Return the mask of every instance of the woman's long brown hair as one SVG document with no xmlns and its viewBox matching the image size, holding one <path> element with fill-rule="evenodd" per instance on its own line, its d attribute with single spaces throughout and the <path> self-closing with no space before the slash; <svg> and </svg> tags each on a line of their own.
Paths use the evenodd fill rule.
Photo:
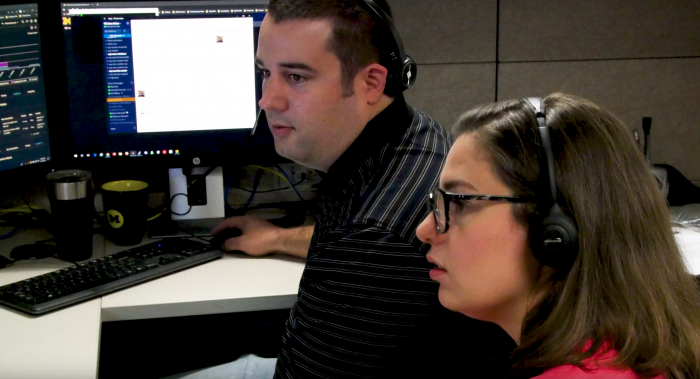
<svg viewBox="0 0 700 379">
<path fill-rule="evenodd" d="M 590 357 L 605 344 L 618 352 L 613 367 L 630 368 L 644 378 L 661 374 L 668 378 L 700 378 L 700 292 L 691 275 L 687 273 L 684 262 L 673 235 L 667 205 L 642 155 L 625 126 L 616 117 L 587 100 L 570 95 L 553 94 L 544 99 L 555 161 L 559 204 L 563 211 L 574 219 L 578 227 L 579 249 L 572 267 L 564 272 L 555 272 L 547 282 L 547 292 L 542 301 L 531 308 L 524 322 L 520 344 L 514 353 L 513 373 L 522 373 L 534 369 L 546 369 L 565 364 L 582 365 L 582 360 Z M 480 107 L 465 113 L 453 128 L 454 137 L 473 132 L 489 156 L 500 179 L 512 189 L 514 196 L 536 196 L 541 186 L 539 178 L 537 123 L 532 110 L 521 100 L 510 100 Z M 535 206 L 513 205 L 515 216 L 526 226 Z"/>
</svg>

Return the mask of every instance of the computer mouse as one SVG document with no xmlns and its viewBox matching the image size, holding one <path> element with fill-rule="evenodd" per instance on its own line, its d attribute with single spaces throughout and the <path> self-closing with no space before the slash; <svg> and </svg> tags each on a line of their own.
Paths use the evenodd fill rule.
<svg viewBox="0 0 700 379">
<path fill-rule="evenodd" d="M 14 248 L 10 253 L 10 257 L 15 260 L 24 260 L 41 259 L 53 256 L 57 251 L 55 246 L 42 243 L 33 244 L 21 245 Z"/>
<path fill-rule="evenodd" d="M 214 235 L 212 239 L 209 240 L 210 244 L 215 247 L 219 248 L 219 247 L 223 246 L 224 242 L 230 238 L 239 237 L 242 233 L 240 229 L 236 228 L 227 228 Z"/>
</svg>

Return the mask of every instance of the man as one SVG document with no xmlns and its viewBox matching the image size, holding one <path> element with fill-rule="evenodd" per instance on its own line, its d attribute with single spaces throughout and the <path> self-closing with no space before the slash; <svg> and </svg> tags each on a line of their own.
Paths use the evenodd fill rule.
<svg viewBox="0 0 700 379">
<path fill-rule="evenodd" d="M 448 133 L 425 114 L 408 106 L 400 93 L 385 93 L 388 71 L 385 66 L 387 38 L 392 38 L 386 24 L 382 24 L 354 0 L 271 0 L 260 31 L 256 62 L 264 80 L 260 107 L 265 111 L 278 154 L 291 160 L 326 173 L 320 189 L 314 226 L 288 229 L 278 228 L 261 219 L 247 216 L 227 219 L 213 230 L 214 235 L 226 228 L 239 228 L 242 234 L 225 242 L 225 250 L 241 250 L 251 255 L 263 255 L 275 252 L 305 258 L 307 262 L 300 284 L 298 299 L 288 318 L 275 373 L 276 378 L 322 378 L 393 377 L 428 372 L 440 364 L 429 357 L 440 357 L 441 339 L 460 326 L 452 327 L 452 316 L 438 304 L 436 284 L 429 279 L 430 264 L 425 259 L 428 247 L 416 239 L 415 230 L 427 213 L 426 198 L 429 189 L 435 185 L 450 145 Z M 375 0 L 390 16 L 391 12 L 385 1 Z"/>
</svg>

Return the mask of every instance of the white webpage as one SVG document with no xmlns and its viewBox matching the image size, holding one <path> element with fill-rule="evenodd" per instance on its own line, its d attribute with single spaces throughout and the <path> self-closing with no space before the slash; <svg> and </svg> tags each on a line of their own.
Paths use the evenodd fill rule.
<svg viewBox="0 0 700 379">
<path fill-rule="evenodd" d="M 253 17 L 239 18 L 178 19 L 168 20 L 131 20 L 134 85 L 136 95 L 137 133 L 218 130 L 252 128 L 256 119 L 254 56 Z"/>
</svg>

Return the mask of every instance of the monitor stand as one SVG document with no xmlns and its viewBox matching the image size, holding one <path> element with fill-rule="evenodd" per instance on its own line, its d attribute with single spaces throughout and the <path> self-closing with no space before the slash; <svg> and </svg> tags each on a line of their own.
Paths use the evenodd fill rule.
<svg viewBox="0 0 700 379">
<path fill-rule="evenodd" d="M 167 222 L 159 222 L 149 227 L 149 237 L 154 238 L 203 236 L 211 236 L 210 230 L 225 218 L 225 207 L 223 173 L 222 167 L 217 167 L 204 178 L 206 187 L 206 204 L 189 206 L 188 197 L 176 194 L 188 194 L 187 180 L 181 168 L 169 169 L 169 181 L 170 195 L 168 199 L 172 199 L 170 218 Z M 192 175 L 200 175 L 208 172 L 209 168 L 196 167 L 191 170 Z M 167 213 L 161 216 L 167 218 Z"/>
</svg>

